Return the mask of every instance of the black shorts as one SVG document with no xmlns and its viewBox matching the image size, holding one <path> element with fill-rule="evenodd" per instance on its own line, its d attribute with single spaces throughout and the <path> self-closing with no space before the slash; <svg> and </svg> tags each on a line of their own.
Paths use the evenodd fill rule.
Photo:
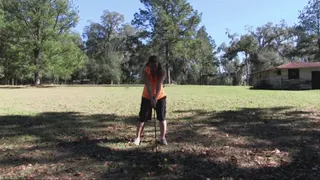
<svg viewBox="0 0 320 180">
<path fill-rule="evenodd" d="M 152 109 L 150 100 L 146 98 L 142 97 L 140 109 L 139 116 L 139 121 L 141 122 L 145 122 L 152 119 L 153 112 Z M 156 112 L 157 118 L 160 122 L 161 121 L 165 120 L 166 112 L 166 97 L 163 97 L 157 101 L 156 108 Z"/>
</svg>

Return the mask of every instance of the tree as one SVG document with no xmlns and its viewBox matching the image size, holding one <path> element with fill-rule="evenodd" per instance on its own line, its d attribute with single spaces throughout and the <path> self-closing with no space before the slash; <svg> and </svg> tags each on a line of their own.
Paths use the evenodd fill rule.
<svg viewBox="0 0 320 180">
<path fill-rule="evenodd" d="M 300 13 L 298 17 L 299 21 L 299 25 L 297 26 L 296 27 L 298 31 L 300 30 L 300 37 L 301 37 L 298 42 L 298 50 L 302 53 L 307 51 L 309 55 L 313 55 L 313 59 L 317 59 L 320 58 L 320 1 L 318 0 L 309 0 L 308 3 Z M 317 45 L 316 46 L 316 50 L 312 50 L 315 48 L 310 48 L 310 47 L 314 46 L 313 44 Z M 307 47 L 306 48 L 306 44 L 308 44 L 309 48 Z M 301 33 L 302 29 L 303 33 Z M 305 52 L 304 55 L 306 55 Z"/>
<path fill-rule="evenodd" d="M 71 48 L 73 52 L 69 51 L 67 52 L 69 53 L 81 55 L 80 49 L 76 47 L 74 43 L 70 43 L 66 45 L 65 39 L 71 38 L 71 29 L 76 26 L 78 19 L 77 10 L 74 6 L 71 1 L 67 0 L 16 0 L 14 1 L 3 1 L 3 8 L 5 13 L 5 17 L 9 22 L 7 27 L 9 31 L 12 31 L 16 37 L 22 41 L 16 42 L 24 47 L 22 51 L 29 57 L 28 64 L 34 75 L 34 84 L 36 85 L 40 84 L 40 77 L 42 72 L 46 72 L 47 69 L 52 69 L 52 66 L 58 66 L 61 62 L 63 60 L 65 64 L 74 65 L 78 66 L 83 58 L 75 59 L 77 58 L 71 58 L 70 54 L 66 56 L 65 47 Z M 67 67 L 59 66 L 59 69 L 63 68 L 67 71 Z M 55 58 L 51 58 L 51 54 L 55 54 Z M 57 61 L 57 55 L 61 61 Z"/>
<path fill-rule="evenodd" d="M 4 18 L 3 13 L 2 0 L 0 0 L 0 78 L 1 80 L 4 76 L 3 58 L 4 50 L 4 45 L 2 40 L 3 38 L 3 33 L 4 21 L 3 16 Z"/>
<path fill-rule="evenodd" d="M 262 26 L 257 27 L 255 31 L 249 30 L 250 35 L 251 35 L 256 39 L 257 43 L 257 48 L 256 52 L 250 57 L 252 65 L 252 71 L 257 71 L 278 66 L 286 62 L 291 61 L 295 59 L 293 52 L 295 48 L 295 41 L 293 32 L 294 32 L 292 28 L 287 26 L 283 19 L 279 24 L 267 23 Z"/>
<path fill-rule="evenodd" d="M 104 83 L 108 82 L 112 83 L 116 80 L 119 84 L 121 80 L 122 72 L 121 65 L 124 60 L 125 56 L 122 50 L 125 48 L 127 35 L 128 27 L 123 25 L 124 19 L 123 15 L 116 12 L 111 12 L 106 9 L 101 17 L 100 23 L 93 22 L 85 28 L 84 37 L 87 39 L 86 44 L 86 48 L 87 54 L 91 61 L 88 64 L 88 74 L 93 78 L 96 83 Z"/>
<path fill-rule="evenodd" d="M 141 0 L 139 1 L 145 5 L 145 9 L 140 9 L 139 13 L 134 13 L 134 19 L 132 20 L 132 24 L 139 28 L 144 28 L 146 37 L 148 42 L 152 42 L 159 50 L 159 54 L 165 54 L 164 62 L 166 67 L 167 75 L 167 81 L 170 85 L 171 81 L 170 73 L 171 71 L 170 67 L 172 63 L 169 59 L 173 60 L 172 53 L 173 46 L 180 41 L 189 39 L 195 35 L 197 26 L 200 22 L 200 14 L 195 10 L 192 7 L 186 0 Z"/>
<path fill-rule="evenodd" d="M 3 5 L 2 1 L 4 0 L 0 0 L 0 28 L 3 28 L 4 26 L 4 18 Z"/>
<path fill-rule="evenodd" d="M 15 84 L 18 78 L 21 79 L 28 77 L 30 68 L 28 62 L 30 59 L 27 53 L 30 52 L 30 49 L 26 49 L 27 42 L 25 38 L 19 36 L 17 32 L 12 30 L 10 26 L 12 22 L 11 22 L 6 13 L 4 5 L 5 1 L 0 1 L 0 17 L 1 21 L 0 26 L 1 26 L 0 33 L 0 64 L 1 78 L 3 81 L 3 83 L 10 84 Z"/>
<path fill-rule="evenodd" d="M 231 60 L 238 56 L 239 51 L 240 52 L 243 52 L 245 56 L 244 62 L 246 65 L 247 72 L 247 76 L 246 80 L 247 84 L 249 84 L 250 70 L 250 60 L 249 56 L 252 56 L 257 51 L 258 47 L 257 48 L 258 45 L 256 39 L 251 35 L 246 34 L 241 36 L 240 39 L 235 39 L 235 35 L 228 35 L 231 40 L 230 46 L 227 50 L 224 56 L 225 57 Z"/>
<path fill-rule="evenodd" d="M 313 61 L 316 59 L 315 56 L 317 54 L 318 48 L 316 43 L 314 43 L 315 37 L 315 35 L 309 35 L 301 26 L 297 26 L 293 28 L 293 35 L 297 38 L 295 39 L 296 45 L 292 51 L 290 52 L 293 57 L 297 57 L 302 61 L 307 61 L 305 62 Z"/>
<path fill-rule="evenodd" d="M 280 24 L 266 23 L 265 25 L 258 27 L 254 31 L 250 28 L 247 29 L 249 32 L 243 35 L 233 34 L 228 30 L 226 33 L 230 40 L 229 46 L 225 44 L 221 45 L 219 49 L 224 51 L 224 54 L 222 58 L 225 58 L 232 62 L 239 57 L 239 52 L 243 53 L 244 57 L 243 63 L 228 63 L 224 63 L 224 66 L 234 67 L 234 65 L 239 64 L 240 70 L 239 68 L 239 72 L 242 72 L 244 64 L 246 68 L 246 81 L 248 85 L 250 81 L 250 76 L 251 72 L 255 72 L 280 65 L 287 61 L 295 60 L 294 55 L 294 38 L 293 29 L 287 26 L 283 19 Z"/>
<path fill-rule="evenodd" d="M 220 84 L 227 85 L 232 85 L 236 86 L 237 85 L 241 85 L 243 81 L 242 80 L 244 73 L 245 64 L 243 62 L 242 63 L 238 57 L 235 57 L 232 59 L 225 58 L 223 55 L 220 58 L 220 65 L 222 69 L 223 72 L 220 72 Z"/>
<path fill-rule="evenodd" d="M 49 75 L 54 78 L 60 78 L 66 80 L 70 79 L 72 74 L 77 70 L 83 67 L 87 59 L 87 57 L 84 52 L 80 49 L 79 44 L 80 39 L 81 39 L 80 35 L 75 33 L 71 33 L 70 35 L 63 37 L 63 39 L 59 39 L 54 41 L 48 41 L 44 44 L 45 54 L 44 59 L 51 59 L 47 62 L 47 66 L 45 75 Z"/>
<path fill-rule="evenodd" d="M 203 25 L 198 31 L 196 37 L 196 45 L 194 49 L 196 52 L 195 57 L 200 66 L 200 84 L 208 84 L 208 77 L 212 77 L 216 74 L 217 70 L 218 62 L 216 55 L 215 49 L 216 47 L 215 43 L 206 31 L 206 29 Z"/>
<path fill-rule="evenodd" d="M 126 83 L 139 83 L 140 81 L 139 77 L 141 73 L 141 69 L 145 63 L 146 59 L 152 50 L 152 48 L 150 44 L 144 44 L 140 39 L 142 30 L 138 29 L 137 29 L 126 23 L 123 27 L 123 32 L 121 33 L 121 37 L 123 37 L 123 42 L 125 43 L 124 47 L 122 51 L 124 55 L 124 60 L 122 64 L 122 81 Z"/>
</svg>

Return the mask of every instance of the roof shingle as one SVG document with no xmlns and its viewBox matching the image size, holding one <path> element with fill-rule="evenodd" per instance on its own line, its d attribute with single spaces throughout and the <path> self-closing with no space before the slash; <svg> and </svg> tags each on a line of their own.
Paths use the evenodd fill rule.
<svg viewBox="0 0 320 180">
<path fill-rule="evenodd" d="M 303 68 L 320 68 L 320 62 L 289 62 L 291 63 L 284 64 L 276 67 L 276 69 L 288 69 Z"/>
<path fill-rule="evenodd" d="M 264 70 L 252 73 L 253 74 L 255 74 L 268 71 L 272 70 L 281 69 L 290 69 L 307 68 L 320 68 L 320 62 L 289 62 L 289 63 L 278 66 L 273 68 L 269 68 Z"/>
</svg>

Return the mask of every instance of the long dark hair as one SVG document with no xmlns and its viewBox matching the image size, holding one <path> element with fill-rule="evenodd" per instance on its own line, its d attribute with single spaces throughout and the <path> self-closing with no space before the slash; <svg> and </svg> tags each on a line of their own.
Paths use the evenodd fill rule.
<svg viewBox="0 0 320 180">
<path fill-rule="evenodd" d="M 157 63 L 157 76 L 160 76 L 163 71 L 164 73 L 164 70 L 157 56 L 155 55 L 151 55 L 153 56 L 150 56 L 147 62 L 144 67 L 148 66 L 152 63 Z"/>
</svg>

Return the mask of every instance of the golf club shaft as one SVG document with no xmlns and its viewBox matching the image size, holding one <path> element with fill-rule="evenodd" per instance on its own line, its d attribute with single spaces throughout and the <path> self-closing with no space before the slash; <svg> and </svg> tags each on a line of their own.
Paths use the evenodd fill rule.
<svg viewBox="0 0 320 180">
<path fill-rule="evenodd" d="M 156 149 L 157 147 L 157 143 L 156 130 L 156 116 L 155 118 L 156 111 L 154 107 L 154 121 L 155 133 L 155 137 Z"/>
<path fill-rule="evenodd" d="M 154 117 L 152 118 L 154 118 L 154 122 L 155 132 L 155 140 L 156 138 L 156 126 L 155 113 L 155 109 L 153 113 Z"/>
</svg>

